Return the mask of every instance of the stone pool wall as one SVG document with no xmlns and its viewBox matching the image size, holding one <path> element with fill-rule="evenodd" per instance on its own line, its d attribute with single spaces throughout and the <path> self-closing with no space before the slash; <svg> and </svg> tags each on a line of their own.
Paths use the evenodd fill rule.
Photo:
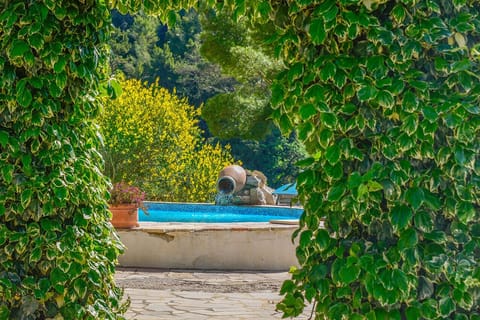
<svg viewBox="0 0 480 320">
<path fill-rule="evenodd" d="M 291 240 L 291 236 L 297 226 L 282 222 L 282 224 L 262 223 L 227 223 L 223 224 L 185 223 L 163 223 L 141 222 L 139 228 L 128 230 L 118 230 L 119 237 L 126 247 L 126 251 L 119 259 L 119 265 L 127 267 L 140 267 L 178 269 L 229 270 L 258 270 L 287 271 L 292 266 L 297 264 L 295 253 L 295 245 Z"/>
</svg>

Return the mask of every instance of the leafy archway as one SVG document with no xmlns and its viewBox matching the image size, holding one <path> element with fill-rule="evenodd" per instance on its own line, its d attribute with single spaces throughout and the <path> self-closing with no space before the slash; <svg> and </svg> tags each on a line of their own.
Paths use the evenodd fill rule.
<svg viewBox="0 0 480 320">
<path fill-rule="evenodd" d="M 300 198 L 306 209 L 299 228 L 297 255 L 301 266 L 282 287 L 285 298 L 279 307 L 287 316 L 300 314 L 305 301 L 316 301 L 317 318 L 388 319 L 479 318 L 480 252 L 479 193 L 480 95 L 479 67 L 480 55 L 480 2 L 476 0 L 417 0 L 379 1 L 373 0 L 221 1 L 207 0 L 205 6 L 231 6 L 234 20 L 244 15 L 258 21 L 269 19 L 275 21 L 277 52 L 287 67 L 272 87 L 275 117 L 283 131 L 297 130 L 312 156 L 301 163 L 305 171 L 298 179 Z M 97 102 L 100 81 L 107 81 L 104 66 L 110 19 L 109 8 L 160 13 L 166 22 L 174 23 L 177 9 L 196 6 L 196 1 L 30 1 L 0 0 L 0 296 L 0 319 L 41 319 L 50 318 L 81 319 L 121 319 L 121 293 L 113 282 L 114 265 L 121 248 L 109 225 L 105 201 L 107 185 L 99 170 L 102 162 L 98 154 L 95 120 L 100 108 Z M 324 216 L 326 228 L 319 228 Z"/>
</svg>

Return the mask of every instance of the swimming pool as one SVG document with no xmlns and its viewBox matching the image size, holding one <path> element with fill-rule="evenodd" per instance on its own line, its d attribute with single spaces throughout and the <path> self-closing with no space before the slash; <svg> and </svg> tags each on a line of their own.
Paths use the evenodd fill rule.
<svg viewBox="0 0 480 320">
<path fill-rule="evenodd" d="M 267 222 L 271 220 L 298 220 L 304 209 L 285 207 L 257 206 L 221 206 L 210 204 L 172 203 L 144 202 L 148 210 L 148 216 L 141 210 L 139 210 L 139 221 L 148 222 L 188 222 L 211 223 L 251 222 Z"/>
</svg>

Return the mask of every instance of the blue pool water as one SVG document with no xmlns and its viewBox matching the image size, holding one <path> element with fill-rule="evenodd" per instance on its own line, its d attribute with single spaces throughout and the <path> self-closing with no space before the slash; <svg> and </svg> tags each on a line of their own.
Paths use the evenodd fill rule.
<svg viewBox="0 0 480 320">
<path fill-rule="evenodd" d="M 211 204 L 170 203 L 159 203 L 149 202 L 145 203 L 148 210 L 148 216 L 141 210 L 139 210 L 139 221 L 162 222 L 203 222 L 208 223 L 243 222 L 267 222 L 271 220 L 295 220 L 299 218 L 303 210 L 298 208 L 257 206 L 219 206 Z"/>
</svg>

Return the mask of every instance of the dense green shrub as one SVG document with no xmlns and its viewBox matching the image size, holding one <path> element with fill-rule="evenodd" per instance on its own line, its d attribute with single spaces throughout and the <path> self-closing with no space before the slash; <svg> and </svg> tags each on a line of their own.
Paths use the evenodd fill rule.
<svg viewBox="0 0 480 320">
<path fill-rule="evenodd" d="M 277 38 L 278 48 L 289 68 L 272 87 L 277 121 L 286 132 L 295 127 L 312 157 L 301 162 L 304 172 L 298 177 L 298 187 L 305 210 L 297 236 L 300 267 L 283 286 L 284 299 L 278 306 L 287 315 L 297 315 L 303 310 L 305 301 L 316 302 L 315 313 L 319 319 L 479 319 L 480 298 L 480 80 L 480 1 L 430 1 L 426 0 L 374 1 L 297 1 L 273 5 L 272 15 L 281 30 Z M 325 217 L 325 228 L 320 227 L 321 217 Z"/>
<path fill-rule="evenodd" d="M 148 194 L 146 199 L 176 202 L 213 202 L 216 194 L 216 181 L 218 174 L 224 167 L 233 163 L 233 159 L 229 152 L 229 147 L 223 149 L 219 144 L 213 145 L 204 142 L 198 123 L 199 110 L 190 105 L 185 98 L 181 99 L 156 83 L 149 85 L 138 80 L 121 80 L 122 94 L 115 99 L 105 99 L 104 110 L 100 118 L 100 130 L 104 138 L 104 145 L 100 150 L 106 162 L 106 175 L 114 182 L 125 181 L 139 187 Z"/>
<path fill-rule="evenodd" d="M 106 60 L 105 40 L 109 31 L 109 10 L 102 4 L 94 4 L 90 1 L 0 1 L 0 315 L 0 319 L 120 319 L 123 307 L 120 302 L 121 292 L 114 284 L 113 273 L 121 245 L 113 234 L 105 199 L 107 195 L 107 182 L 100 173 L 102 160 L 96 149 L 98 137 L 94 119 L 98 115 L 97 84 L 103 75 L 100 71 Z"/>
</svg>

